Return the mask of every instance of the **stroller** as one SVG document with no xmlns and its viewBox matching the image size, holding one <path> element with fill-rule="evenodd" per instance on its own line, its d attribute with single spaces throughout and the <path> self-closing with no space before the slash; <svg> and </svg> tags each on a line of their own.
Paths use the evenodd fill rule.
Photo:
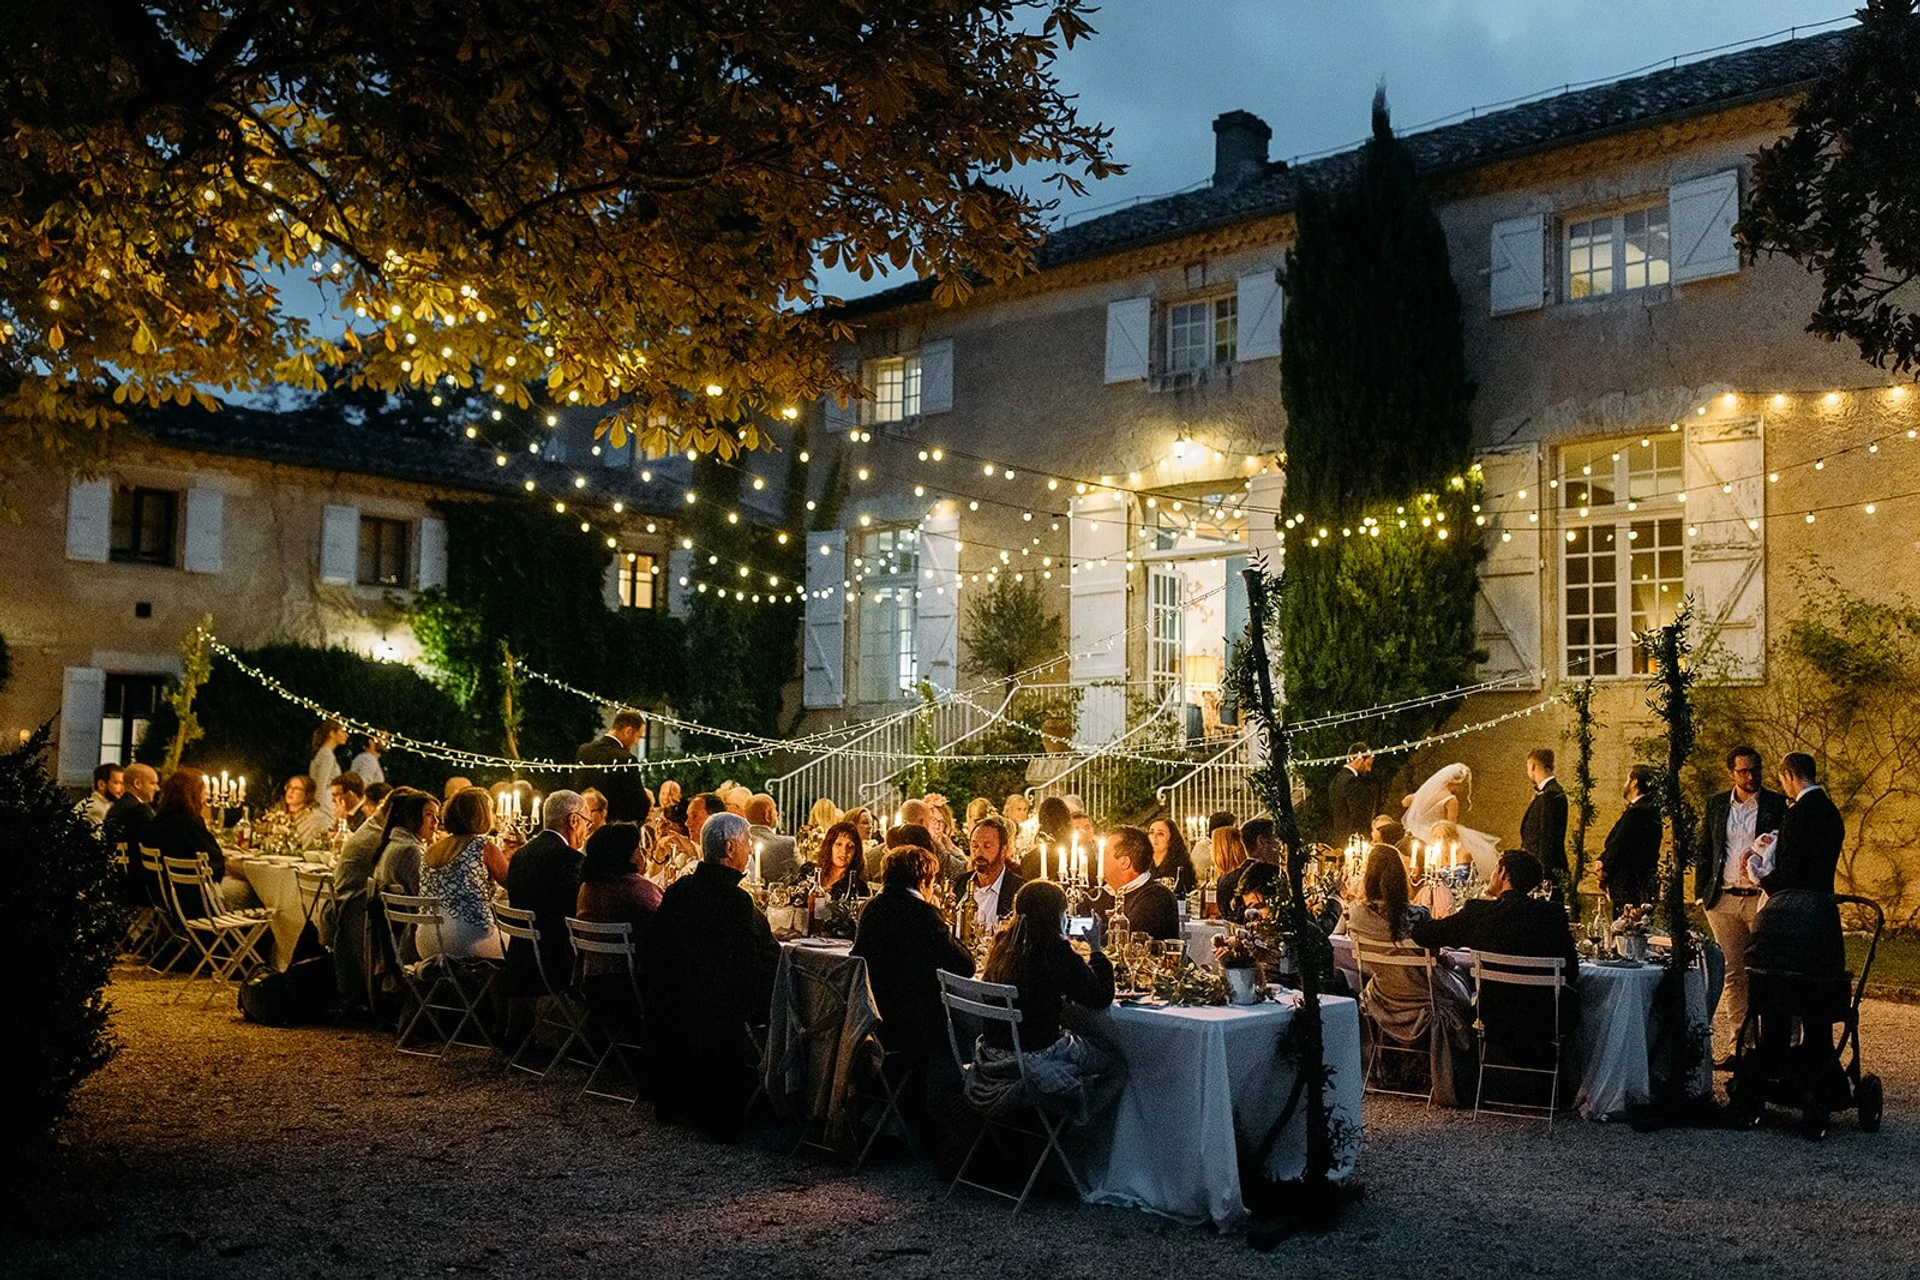
<svg viewBox="0 0 1920 1280">
<path fill-rule="evenodd" d="M 1884 913 L 1877 903 L 1862 897 L 1795 890 L 1776 895 L 1761 912 L 1748 954 L 1748 1013 L 1739 1034 L 1732 1079 L 1728 1088 L 1732 1118 L 1740 1127 L 1756 1127 L 1768 1103 L 1800 1110 L 1802 1135 L 1815 1141 L 1825 1135 L 1833 1112 L 1855 1109 L 1862 1132 L 1878 1131 L 1884 1105 L 1880 1078 L 1860 1071 L 1859 1014 L 1861 1000 L 1884 924 Z M 1875 922 L 1858 978 L 1846 970 L 1838 907 L 1863 907 Z M 1833 1027 L 1842 1029 L 1836 1044 Z"/>
</svg>

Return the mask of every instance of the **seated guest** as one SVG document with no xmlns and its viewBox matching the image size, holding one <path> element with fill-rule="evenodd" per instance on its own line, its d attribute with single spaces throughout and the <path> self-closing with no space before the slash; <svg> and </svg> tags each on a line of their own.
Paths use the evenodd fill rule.
<svg viewBox="0 0 1920 1280">
<path fill-rule="evenodd" d="M 1101 860 L 1101 872 L 1108 886 L 1100 901 L 1102 911 L 1118 910 L 1126 919 L 1129 933 L 1143 933 L 1155 940 L 1180 937 L 1180 906 L 1164 880 L 1153 879 L 1153 842 L 1139 827 L 1122 827 L 1107 836 L 1106 857 Z"/>
<path fill-rule="evenodd" d="M 325 845 L 335 826 L 330 806 L 324 807 L 317 803 L 314 779 L 306 775 L 295 775 L 287 780 L 283 787 L 281 804 L 269 811 L 266 820 L 269 824 L 284 826 L 294 842 L 303 849 Z"/>
<path fill-rule="evenodd" d="M 671 878 L 698 861 L 698 847 L 688 834 L 688 802 L 676 798 L 666 809 L 656 833 L 656 846 L 651 855 L 654 872 L 662 886 Z"/>
<path fill-rule="evenodd" d="M 1434 1101 L 1442 1105 L 1458 1105 L 1460 1095 L 1455 1084 L 1462 1070 L 1471 1070 L 1471 998 L 1464 981 L 1446 968 L 1422 969 L 1396 965 L 1370 967 L 1361 999 L 1368 1016 L 1384 1035 L 1403 1047 L 1428 1043 Z M 1391 845 L 1377 843 L 1370 849 L 1364 868 L 1360 896 L 1348 906 L 1347 928 L 1355 942 L 1379 950 L 1419 952 L 1411 937 L 1415 925 L 1429 918 L 1425 910 L 1409 901 L 1410 888 L 1400 851 Z M 1443 1033 L 1439 1041 L 1429 1040 L 1430 1018 L 1437 1012 Z M 1429 990 L 1429 971 L 1434 977 Z"/>
<path fill-rule="evenodd" d="M 743 1127 L 745 1106 L 755 1085 L 746 1028 L 766 1023 L 779 952 L 766 919 L 740 884 L 753 849 L 747 823 L 740 816 L 722 813 L 709 818 L 701 834 L 702 862 L 667 888 L 648 935 L 644 964 L 649 1056 L 657 1116 L 664 1122 L 690 1125 L 715 1140 L 735 1141 Z"/>
<path fill-rule="evenodd" d="M 392 785 L 383 781 L 368 783 L 353 829 L 356 832 L 368 822 L 374 820 L 386 798 L 393 790 Z"/>
<path fill-rule="evenodd" d="M 771 795 L 749 793 L 744 815 L 750 825 L 749 833 L 759 860 L 760 880 L 770 884 L 791 880 L 801 869 L 796 853 L 796 838 L 778 833 L 779 816 Z"/>
<path fill-rule="evenodd" d="M 977 822 L 995 811 L 991 800 L 984 796 L 977 796 L 969 801 L 965 811 L 965 828 L 970 831 Z M 1009 826 L 1013 825 L 1009 819 Z"/>
<path fill-rule="evenodd" d="M 407 896 L 420 896 L 422 861 L 427 842 L 433 838 L 438 824 L 440 805 L 424 792 L 406 789 L 389 798 L 387 819 L 382 831 L 381 850 L 370 879 L 370 886 L 375 897 L 389 889 Z"/>
<path fill-rule="evenodd" d="M 564 920 L 577 909 L 587 821 L 583 799 L 577 791 L 561 790 L 548 793 L 542 808 L 543 829 L 511 856 L 505 881 L 511 907 L 534 912 L 534 926 L 540 932 L 538 952 L 520 943 L 508 947 L 502 982 L 502 993 L 513 1000 L 535 1000 L 547 994 L 546 983 L 565 991 L 572 982 L 574 957 Z"/>
<path fill-rule="evenodd" d="M 421 957 L 440 955 L 452 958 L 500 959 L 503 953 L 502 940 L 490 910 L 491 880 L 487 868 L 487 849 L 493 822 L 492 804 L 486 791 L 475 786 L 457 794 L 443 809 L 440 835 L 424 851 L 421 862 L 421 895 L 436 900 L 442 915 L 438 928 L 425 930 L 415 941 Z"/>
<path fill-rule="evenodd" d="M 365 800 L 365 783 L 355 772 L 350 770 L 336 775 L 329 786 L 330 807 L 336 830 L 338 823 L 343 821 L 347 824 L 349 833 L 357 829 L 363 819 L 362 811 Z"/>
<path fill-rule="evenodd" d="M 1064 800 L 1057 796 L 1046 796 L 1040 802 L 1037 814 L 1035 840 L 1022 859 L 1021 873 L 1024 880 L 1039 880 L 1043 861 L 1048 870 L 1066 865 L 1063 859 L 1072 852 L 1072 815 Z M 1083 846 L 1083 851 L 1092 856 L 1091 846 Z"/>
<path fill-rule="evenodd" d="M 864 872 L 865 858 L 858 832 L 850 822 L 836 822 L 826 829 L 817 853 L 817 881 L 832 898 L 865 899 L 871 894 Z"/>
<path fill-rule="evenodd" d="M 1191 855 L 1185 839 L 1170 818 L 1161 817 L 1151 822 L 1147 830 L 1153 853 L 1153 862 L 1149 872 L 1155 879 L 1163 881 L 1176 898 L 1184 897 L 1196 887 L 1197 879 Z"/>
<path fill-rule="evenodd" d="M 360 1009 L 370 1005 L 370 955 L 367 932 L 372 873 L 382 848 L 389 807 L 393 796 L 417 795 L 430 798 L 411 788 L 393 789 L 382 783 L 374 785 L 383 792 L 375 811 L 348 838 L 334 867 L 334 897 L 332 911 L 321 918 L 322 941 L 333 949 L 337 991 L 345 1008 Z"/>
<path fill-rule="evenodd" d="M 107 814 L 114 802 L 125 793 L 125 775 L 121 765 L 108 763 L 97 766 L 92 775 L 92 789 L 83 809 L 84 816 L 97 833 L 101 831 Z"/>
<path fill-rule="evenodd" d="M 661 887 L 643 875 L 642 827 L 634 823 L 611 823 L 593 832 L 586 841 L 575 913 L 580 920 L 631 926 L 629 936 L 638 957 L 644 955 L 647 936 L 663 896 Z M 597 1026 L 617 1032 L 626 1042 L 639 1042 L 642 1013 L 635 1005 L 635 992 L 622 957 L 582 951 L 579 955 L 580 989 Z"/>
<path fill-rule="evenodd" d="M 1019 871 L 1010 865 L 1011 834 L 1004 819 L 992 815 L 977 825 L 972 831 L 970 869 L 953 880 L 953 896 L 961 940 L 969 945 L 992 935 L 1000 920 L 1010 914 L 1014 898 L 1024 881 Z"/>
<path fill-rule="evenodd" d="M 597 789 L 589 787 L 580 792 L 588 822 L 587 832 L 589 837 L 608 822 L 607 797 Z M 629 819 L 636 822 L 641 819 Z"/>
<path fill-rule="evenodd" d="M 683 790 L 678 780 L 666 779 L 659 784 L 656 800 L 656 808 L 664 810 L 680 803 L 683 798 Z"/>
<path fill-rule="evenodd" d="M 1015 896 L 1011 924 L 994 936 L 982 974 L 983 980 L 1017 987 L 1015 1003 L 1022 1016 L 1018 1031 L 1023 1052 L 1046 1063 L 1043 1070 L 1029 1066 L 1028 1077 L 1042 1094 L 1072 1103 L 1077 1119 L 1085 1119 L 1110 1099 L 1122 1081 L 1120 1063 L 1090 1040 L 1061 1028 L 1063 1006 L 1069 1002 L 1083 1010 L 1096 1011 L 1110 1007 L 1114 996 L 1113 967 L 1099 947 L 1098 932 L 1090 938 L 1091 954 L 1083 961 L 1063 933 L 1068 903 L 1063 889 L 1048 880 L 1024 884 Z M 1019 1064 L 1011 1057 L 1012 1031 L 1006 1022 L 986 1022 L 974 1068 L 964 1081 L 970 1102 L 984 1109 L 1008 1097 L 1019 1085 Z"/>
<path fill-rule="evenodd" d="M 1218 892 L 1227 882 L 1227 878 L 1236 872 L 1247 861 L 1247 851 L 1237 826 L 1230 823 L 1214 829 L 1210 834 L 1212 872 L 1215 876 L 1217 900 L 1224 902 L 1228 894 Z"/>
<path fill-rule="evenodd" d="M 202 902 L 196 890 L 185 886 L 175 886 L 182 912 L 190 918 L 257 903 L 250 886 L 242 879 L 227 876 L 224 852 L 205 821 L 206 789 L 204 776 L 199 769 L 183 766 L 175 770 L 160 789 L 154 815 L 145 832 L 144 843 L 158 850 L 163 858 L 190 859 L 203 855 L 223 901 L 211 904 Z"/>
<path fill-rule="evenodd" d="M 153 802 L 159 789 L 158 775 L 150 766 L 134 762 L 123 769 L 125 791 L 109 808 L 102 824 L 102 839 L 109 847 L 123 843 L 129 846 L 130 861 L 138 861 L 138 846 L 150 843 L 145 836 L 154 816 Z"/>
<path fill-rule="evenodd" d="M 727 811 L 726 803 L 717 792 L 700 792 L 687 801 L 687 811 L 686 827 L 687 835 L 698 845 L 705 822 L 711 816 Z"/>
<path fill-rule="evenodd" d="M 968 855 L 958 845 L 955 834 L 959 829 L 951 806 L 943 795 L 933 794 L 925 798 L 927 828 L 934 842 L 936 854 L 942 858 L 944 868 L 951 874 L 959 874 L 966 869 Z M 1009 831 L 1008 854 L 1012 853 L 1012 839 Z"/>
<path fill-rule="evenodd" d="M 1550 901 L 1529 896 L 1545 877 L 1542 865 L 1532 854 L 1517 850 L 1502 854 L 1484 899 L 1468 901 L 1451 917 L 1414 922 L 1409 930 L 1414 942 L 1429 949 L 1458 948 L 1531 958 L 1558 958 L 1563 960 L 1560 1023 L 1562 1043 L 1568 1045 L 1578 1024 L 1577 997 L 1578 958 L 1564 908 Z M 1544 990 L 1502 986 L 1481 994 L 1480 1013 L 1490 1039 L 1518 1058 L 1541 1060 L 1553 1027 L 1553 1006 Z"/>
<path fill-rule="evenodd" d="M 447 779 L 443 789 L 441 800 L 442 805 L 449 802 L 455 795 L 473 785 L 472 779 L 463 776 L 455 775 Z"/>
<path fill-rule="evenodd" d="M 815 833 L 823 833 L 841 819 L 840 811 L 831 799 L 823 797 L 816 800 L 810 809 L 805 830 Z"/>
<path fill-rule="evenodd" d="M 1222 917 L 1243 923 L 1246 917 L 1248 889 L 1257 884 L 1263 905 L 1277 884 L 1279 867 L 1279 847 L 1271 818 L 1255 818 L 1239 830 L 1248 859 L 1229 876 L 1223 876 L 1217 887 L 1217 897 Z M 1257 867 L 1271 868 L 1265 872 L 1256 872 Z"/>
</svg>

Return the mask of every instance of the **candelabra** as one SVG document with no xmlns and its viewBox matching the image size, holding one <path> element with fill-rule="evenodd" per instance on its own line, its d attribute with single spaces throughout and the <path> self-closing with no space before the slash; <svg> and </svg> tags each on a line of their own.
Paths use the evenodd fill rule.
<svg viewBox="0 0 1920 1280">
<path fill-rule="evenodd" d="M 211 777 L 207 779 L 207 804 L 209 809 L 218 819 L 215 825 L 226 826 L 225 815 L 229 810 L 244 809 L 247 792 L 247 781 L 244 776 L 234 777 L 224 770 L 217 779 Z"/>
</svg>

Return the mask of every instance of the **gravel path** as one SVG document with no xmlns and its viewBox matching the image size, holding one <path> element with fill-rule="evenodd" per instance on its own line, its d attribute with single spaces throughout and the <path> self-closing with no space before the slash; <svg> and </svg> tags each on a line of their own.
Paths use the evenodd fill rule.
<svg viewBox="0 0 1920 1280">
<path fill-rule="evenodd" d="M 122 971 L 113 992 L 123 1053 L 82 1091 L 65 1162 L 32 1187 L 0 1239 L 0 1274 L 42 1276 L 594 1275 L 668 1267 L 672 1276 L 1048 1276 L 1603 1276 L 1903 1277 L 1920 1273 L 1920 1008 L 1874 1002 L 1865 1011 L 1867 1066 L 1887 1079 L 1887 1127 L 1864 1136 L 1845 1118 L 1821 1145 L 1802 1141 L 1783 1117 L 1759 1133 L 1690 1130 L 1640 1136 L 1624 1126 L 1483 1119 L 1370 1097 L 1361 1170 L 1370 1194 L 1335 1230 L 1255 1254 L 1240 1240 L 1126 1211 L 1042 1199 L 1009 1226 L 1005 1206 L 965 1191 L 945 1203 L 929 1169 L 900 1158 L 853 1175 L 828 1159 L 790 1158 L 774 1134 L 738 1149 L 718 1148 L 614 1104 L 578 1100 L 563 1082 L 504 1077 L 475 1050 L 447 1064 L 395 1055 L 387 1038 L 362 1030 L 263 1030 L 227 1010 L 168 1004 L 175 982 Z"/>
</svg>

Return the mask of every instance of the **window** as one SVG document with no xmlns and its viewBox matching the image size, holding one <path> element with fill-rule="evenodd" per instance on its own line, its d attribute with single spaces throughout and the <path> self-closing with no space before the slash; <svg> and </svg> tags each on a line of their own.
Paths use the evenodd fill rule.
<svg viewBox="0 0 1920 1280">
<path fill-rule="evenodd" d="M 1632 641 L 1635 634 L 1671 622 L 1684 596 L 1684 516 L 1676 499 L 1684 490 L 1684 444 L 1678 433 L 1563 448 L 1559 484 L 1564 527 L 1562 597 L 1567 674 L 1575 676 L 1603 676 L 1647 672 L 1647 661 Z"/>
<path fill-rule="evenodd" d="M 179 495 L 172 491 L 122 486 L 114 490 L 111 509 L 110 560 L 119 562 L 173 565 L 176 561 L 176 529 Z"/>
<path fill-rule="evenodd" d="M 137 749 L 157 711 L 166 682 L 163 676 L 108 674 L 105 678 L 99 763 L 124 765 L 132 762 Z"/>
<path fill-rule="evenodd" d="M 357 581 L 363 585 L 407 588 L 411 585 L 412 576 L 408 552 L 410 530 L 408 521 L 368 516 L 361 516 L 359 525 Z"/>
<path fill-rule="evenodd" d="M 861 537 L 853 564 L 857 583 L 860 587 L 858 695 L 862 702 L 889 702 L 913 690 L 915 675 L 915 632 L 919 567 L 917 530 L 904 526 L 870 531 Z"/>
<path fill-rule="evenodd" d="M 897 421 L 916 416 L 921 412 L 921 362 L 918 355 L 878 360 L 872 366 L 871 384 L 874 390 L 874 400 L 871 412 L 871 421 L 880 423 Z"/>
<path fill-rule="evenodd" d="M 659 572 L 654 556 L 644 553 L 628 552 L 618 561 L 617 566 L 620 605 L 624 608 L 649 609 L 655 607 L 656 593 L 656 578 Z"/>
<path fill-rule="evenodd" d="M 1177 571 L 1155 568 L 1149 577 L 1148 671 L 1155 697 L 1163 696 L 1182 681 L 1183 627 L 1182 575 Z"/>
<path fill-rule="evenodd" d="M 1220 298 L 1172 306 L 1168 312 L 1167 372 L 1172 373 L 1190 372 L 1214 365 L 1231 364 L 1237 357 L 1237 295 L 1230 294 Z"/>
<path fill-rule="evenodd" d="M 1566 295 L 1571 301 L 1668 284 L 1669 280 L 1670 246 L 1668 212 L 1665 204 L 1573 222 L 1566 225 Z"/>
</svg>

